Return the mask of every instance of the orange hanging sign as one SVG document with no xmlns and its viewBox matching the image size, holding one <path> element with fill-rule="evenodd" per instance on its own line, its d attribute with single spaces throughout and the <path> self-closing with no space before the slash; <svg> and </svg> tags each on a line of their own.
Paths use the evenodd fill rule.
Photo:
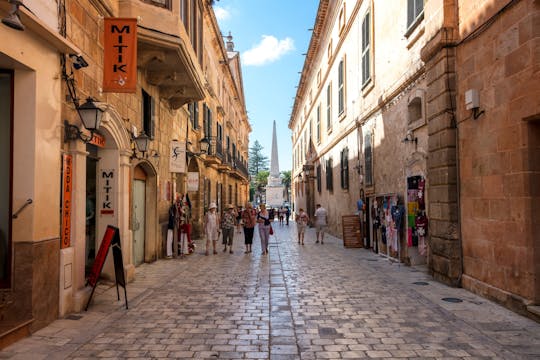
<svg viewBox="0 0 540 360">
<path fill-rule="evenodd" d="M 137 77 L 137 18 L 104 18 L 104 65 L 103 92 L 136 93 Z"/>
<path fill-rule="evenodd" d="M 63 168 L 63 181 L 62 188 L 63 192 L 62 201 L 62 222 L 61 245 L 62 249 L 70 247 L 71 227 L 71 202 L 72 194 L 73 168 L 72 155 L 67 154 L 63 154 L 62 158 Z"/>
</svg>

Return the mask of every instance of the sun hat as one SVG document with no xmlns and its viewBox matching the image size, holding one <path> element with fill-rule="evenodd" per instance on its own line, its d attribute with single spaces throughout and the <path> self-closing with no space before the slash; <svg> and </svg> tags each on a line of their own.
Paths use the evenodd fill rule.
<svg viewBox="0 0 540 360">
<path fill-rule="evenodd" d="M 209 209 L 214 209 L 218 207 L 216 206 L 215 202 L 211 202 L 208 209 L 211 210 Z"/>
<path fill-rule="evenodd" d="M 226 209 L 234 209 L 234 206 L 232 204 L 228 204 L 226 207 Z"/>
</svg>

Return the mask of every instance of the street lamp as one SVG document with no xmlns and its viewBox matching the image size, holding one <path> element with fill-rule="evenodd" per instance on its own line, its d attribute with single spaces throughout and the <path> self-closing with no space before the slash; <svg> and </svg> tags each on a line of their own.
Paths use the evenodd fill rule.
<svg viewBox="0 0 540 360">
<path fill-rule="evenodd" d="M 137 137 L 133 137 L 132 140 L 135 145 L 133 152 L 132 158 L 141 159 L 148 159 L 150 156 L 157 160 L 159 159 L 159 153 L 154 150 L 148 151 L 150 139 L 143 131 Z M 143 153 L 141 157 L 137 156 L 137 152 Z"/>
<path fill-rule="evenodd" d="M 209 153 L 210 144 L 210 140 L 208 138 L 204 137 L 199 142 L 199 151 L 198 153 L 191 151 L 187 149 L 186 153 L 187 151 L 188 156 L 198 156 Z M 191 145 L 190 141 L 189 143 L 188 141 L 188 145 Z"/>
<path fill-rule="evenodd" d="M 75 107 L 78 113 L 82 123 L 85 128 L 90 131 L 90 135 L 84 137 L 83 133 L 78 126 L 71 124 L 66 120 L 64 122 L 64 137 L 65 141 L 79 139 L 85 143 L 91 142 L 95 131 L 99 129 L 104 111 L 94 103 L 94 99 L 88 97 L 85 103 Z"/>
</svg>

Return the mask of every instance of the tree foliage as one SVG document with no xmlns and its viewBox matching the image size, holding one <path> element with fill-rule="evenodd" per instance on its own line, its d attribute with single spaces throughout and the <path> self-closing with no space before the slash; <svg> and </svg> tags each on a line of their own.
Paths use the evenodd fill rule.
<svg viewBox="0 0 540 360">
<path fill-rule="evenodd" d="M 249 157 L 248 170 L 249 174 L 256 177 L 258 173 L 263 170 L 268 170 L 268 165 L 269 161 L 267 156 L 262 153 L 263 148 L 261 144 L 256 139 L 253 146 L 249 148 Z"/>
</svg>

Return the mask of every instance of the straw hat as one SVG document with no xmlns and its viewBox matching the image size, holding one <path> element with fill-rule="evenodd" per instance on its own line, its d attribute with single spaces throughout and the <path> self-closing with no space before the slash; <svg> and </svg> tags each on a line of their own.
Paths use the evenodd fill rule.
<svg viewBox="0 0 540 360">
<path fill-rule="evenodd" d="M 215 202 L 211 202 L 208 209 L 211 210 L 209 209 L 213 209 L 217 208 L 216 204 Z"/>
<path fill-rule="evenodd" d="M 234 206 L 232 204 L 228 204 L 226 207 L 226 209 L 234 209 Z"/>
</svg>

